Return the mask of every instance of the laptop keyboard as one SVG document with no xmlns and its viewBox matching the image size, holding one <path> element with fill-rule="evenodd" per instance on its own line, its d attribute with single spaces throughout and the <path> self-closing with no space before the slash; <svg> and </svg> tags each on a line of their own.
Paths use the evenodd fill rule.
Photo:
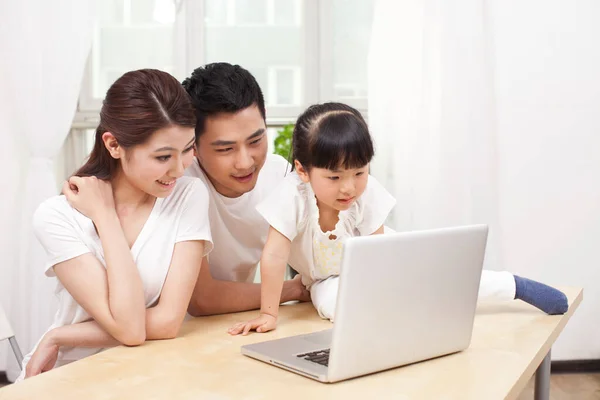
<svg viewBox="0 0 600 400">
<path fill-rule="evenodd" d="M 329 357 L 330 349 L 323 349 L 325 350 L 320 350 L 312 352 L 297 355 L 297 357 L 302 358 L 308 361 L 314 362 L 324 366 L 328 366 Z"/>
</svg>

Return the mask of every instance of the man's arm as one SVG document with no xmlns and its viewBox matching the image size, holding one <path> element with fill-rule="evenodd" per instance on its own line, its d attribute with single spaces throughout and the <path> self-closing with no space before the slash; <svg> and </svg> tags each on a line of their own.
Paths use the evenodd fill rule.
<svg viewBox="0 0 600 400">
<path fill-rule="evenodd" d="M 261 304 L 261 288 L 260 284 L 252 283 L 216 280 L 211 275 L 207 257 L 202 260 L 202 265 L 187 312 L 193 316 L 202 316 L 238 312 L 259 309 Z M 283 287 L 281 298 L 281 303 L 294 300 L 304 301 L 308 301 L 310 297 L 308 292 L 302 284 L 299 275 L 293 279 L 285 281 Z"/>
</svg>

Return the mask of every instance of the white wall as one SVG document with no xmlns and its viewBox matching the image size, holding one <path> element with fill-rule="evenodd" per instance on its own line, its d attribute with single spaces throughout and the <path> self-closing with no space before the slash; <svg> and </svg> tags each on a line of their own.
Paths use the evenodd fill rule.
<svg viewBox="0 0 600 400">
<path fill-rule="evenodd" d="M 562 1 L 496 0 L 489 3 L 495 52 L 495 76 L 500 166 L 499 186 L 503 240 L 506 268 L 514 272 L 555 285 L 583 286 L 585 290 L 583 303 L 553 349 L 553 359 L 600 359 L 600 249 L 600 197 L 600 23 L 600 2 L 592 0 Z"/>
</svg>

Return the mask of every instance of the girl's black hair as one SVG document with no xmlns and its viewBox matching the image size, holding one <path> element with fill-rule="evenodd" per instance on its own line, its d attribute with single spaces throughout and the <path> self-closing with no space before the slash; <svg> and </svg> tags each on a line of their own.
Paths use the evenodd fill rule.
<svg viewBox="0 0 600 400">
<path fill-rule="evenodd" d="M 292 161 L 297 159 L 308 172 L 311 168 L 320 168 L 332 170 L 341 169 L 360 168 L 368 164 L 374 156 L 374 146 L 366 123 L 359 111 L 347 105 L 340 103 L 330 102 L 311 106 L 303 113 L 299 117 L 295 125 L 292 140 Z"/>
</svg>

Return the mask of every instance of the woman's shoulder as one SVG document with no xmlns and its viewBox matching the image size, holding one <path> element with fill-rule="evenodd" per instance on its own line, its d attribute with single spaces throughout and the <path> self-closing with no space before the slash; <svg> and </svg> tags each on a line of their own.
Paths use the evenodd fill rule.
<svg viewBox="0 0 600 400">
<path fill-rule="evenodd" d="M 37 208 L 34 214 L 34 217 L 42 218 L 55 217 L 62 217 L 67 218 L 71 216 L 75 210 L 71 206 L 64 195 L 57 195 L 49 198 L 42 202 Z"/>
<path fill-rule="evenodd" d="M 77 211 L 70 205 L 64 195 L 57 195 L 47 199 L 38 206 L 33 216 L 33 221 L 34 229 L 38 230 L 40 229 L 44 229 L 51 225 L 72 225 L 75 221 Z"/>
</svg>

